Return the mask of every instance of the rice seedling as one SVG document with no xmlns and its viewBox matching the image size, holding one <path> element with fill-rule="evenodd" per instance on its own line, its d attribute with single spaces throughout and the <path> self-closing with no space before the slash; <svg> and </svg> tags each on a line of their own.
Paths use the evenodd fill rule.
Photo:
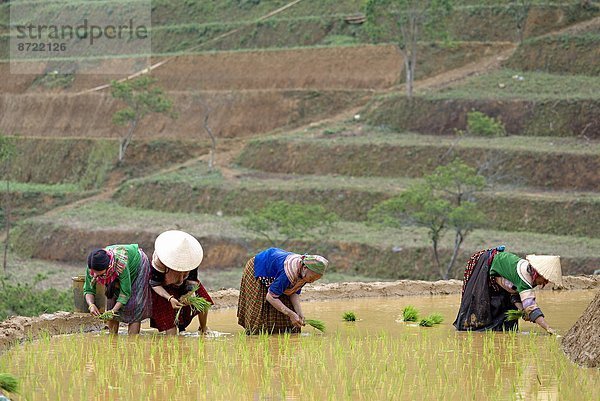
<svg viewBox="0 0 600 401">
<path fill-rule="evenodd" d="M 108 310 L 97 316 L 97 318 L 107 321 L 108 320 L 113 320 L 117 317 L 120 316 L 111 310 Z"/>
<path fill-rule="evenodd" d="M 414 322 L 418 321 L 419 315 L 418 311 L 414 306 L 410 305 L 408 305 L 403 309 L 402 316 L 402 320 L 406 322 Z"/>
<path fill-rule="evenodd" d="M 179 302 L 187 306 L 191 307 L 193 312 L 206 313 L 212 305 L 205 298 L 197 296 L 195 291 L 200 287 L 196 286 L 191 291 L 184 295 L 179 299 Z M 176 313 L 175 320 L 175 324 L 179 324 L 179 318 L 181 311 L 181 307 Z"/>
<path fill-rule="evenodd" d="M 0 372 L 10 372 L 19 377 L 22 399 L 30 401 L 56 400 L 69 401 L 88 399 L 90 393 L 124 401 L 147 399 L 245 399 L 252 398 L 321 400 L 358 399 L 399 399 L 434 399 L 442 401 L 469 399 L 483 400 L 536 399 L 574 399 L 585 401 L 598 401 L 600 394 L 600 375 L 595 371 L 576 367 L 565 357 L 556 338 L 538 334 L 457 332 L 449 325 L 443 325 L 436 330 L 420 330 L 396 325 L 392 321 L 407 301 L 400 301 L 394 306 L 386 299 L 388 322 L 381 318 L 373 326 L 370 318 L 350 328 L 339 319 L 347 306 L 341 302 L 339 309 L 319 311 L 319 318 L 333 319 L 327 335 L 277 335 L 247 336 L 242 330 L 231 336 L 218 338 L 165 336 L 148 334 L 132 337 L 90 333 L 44 338 L 16 345 L 0 355 Z M 217 328 L 219 319 L 226 323 L 235 317 L 235 310 L 219 310 L 211 318 Z M 119 375 L 120 369 L 127 369 L 128 375 Z M 440 310 L 445 316 L 447 312 L 432 306 L 430 310 Z M 310 369 L 297 369 L 297 366 L 310 366 Z M 460 372 L 461 380 L 456 380 L 456 372 Z M 182 369 L 194 374 L 181 374 Z M 139 385 L 149 382 L 157 385 Z"/>
<path fill-rule="evenodd" d="M 325 330 L 325 326 L 323 322 L 319 320 L 310 319 L 306 319 L 305 322 L 305 323 L 322 332 L 326 331 Z"/>
<path fill-rule="evenodd" d="M 508 321 L 513 321 L 518 320 L 523 317 L 524 317 L 524 312 L 521 310 L 509 310 L 505 313 Z"/>
<path fill-rule="evenodd" d="M 343 313 L 342 318 L 345 321 L 351 322 L 356 321 L 356 317 L 355 313 L 351 311 L 348 311 Z"/>
<path fill-rule="evenodd" d="M 0 389 L 9 393 L 17 393 L 19 382 L 18 384 L 18 379 L 12 375 L 7 373 L 0 373 Z"/>
<path fill-rule="evenodd" d="M 428 316 L 420 321 L 418 325 L 425 327 L 431 327 L 435 325 L 440 324 L 444 321 L 443 316 L 437 313 L 433 313 Z"/>
</svg>

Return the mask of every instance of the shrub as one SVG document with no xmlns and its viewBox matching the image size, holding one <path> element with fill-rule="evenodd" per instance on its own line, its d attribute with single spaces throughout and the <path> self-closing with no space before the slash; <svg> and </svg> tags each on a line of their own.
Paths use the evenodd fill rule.
<svg viewBox="0 0 600 401">
<path fill-rule="evenodd" d="M 50 313 L 58 311 L 73 311 L 73 306 L 72 291 L 61 291 L 53 288 L 42 290 L 36 287 L 39 282 L 45 278 L 43 275 L 38 275 L 32 283 L 24 283 L 12 284 L 7 282 L 4 278 L 0 278 L 0 321 L 4 320 L 10 316 L 37 316 L 43 313 Z"/>
<path fill-rule="evenodd" d="M 472 111 L 467 114 L 467 133 L 472 135 L 492 137 L 493 136 L 503 136 L 507 134 L 503 123 L 500 121 L 488 116 L 482 112 L 476 111 Z"/>
</svg>

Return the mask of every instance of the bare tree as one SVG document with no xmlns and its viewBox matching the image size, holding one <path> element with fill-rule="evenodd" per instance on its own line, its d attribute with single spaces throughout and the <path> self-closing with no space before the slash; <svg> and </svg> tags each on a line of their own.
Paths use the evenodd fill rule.
<svg viewBox="0 0 600 401">
<path fill-rule="evenodd" d="M 406 78 L 406 92 L 408 97 L 412 97 L 417 59 L 417 49 L 418 41 L 426 31 L 431 35 L 438 35 L 444 33 L 442 18 L 449 13 L 452 7 L 452 0 L 367 0 L 365 10 L 367 20 L 366 29 L 369 35 L 375 40 L 380 40 L 389 36 L 397 31 L 394 41 L 404 60 L 404 66 Z"/>
<path fill-rule="evenodd" d="M 11 161 L 16 152 L 14 143 L 7 137 L 3 135 L 0 135 L 0 161 L 2 164 L 2 169 L 6 184 L 6 188 L 4 196 L 4 204 L 5 236 L 5 241 L 3 255 L 3 269 L 6 273 L 7 261 L 7 256 L 10 236 L 11 216 L 10 182 Z"/>
</svg>

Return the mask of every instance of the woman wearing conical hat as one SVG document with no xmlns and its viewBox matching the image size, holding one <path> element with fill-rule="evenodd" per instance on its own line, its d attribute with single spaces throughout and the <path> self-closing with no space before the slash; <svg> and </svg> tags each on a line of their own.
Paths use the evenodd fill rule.
<svg viewBox="0 0 600 401">
<path fill-rule="evenodd" d="M 459 330 L 514 330 L 518 328 L 518 320 L 507 320 L 507 310 L 519 310 L 523 312 L 523 319 L 537 324 L 550 334 L 555 334 L 555 330 L 549 326 L 541 309 L 537 304 L 534 289 L 538 286 L 542 288 L 550 282 L 558 285 L 562 285 L 562 274 L 559 256 L 551 255 L 527 255 L 525 259 L 509 252 L 504 252 L 504 246 L 496 248 L 480 251 L 473 254 L 466 265 L 464 277 L 461 304 L 454 326 Z"/>
<path fill-rule="evenodd" d="M 152 289 L 152 314 L 150 322 L 151 326 L 169 335 L 174 335 L 183 330 L 190 324 L 194 317 L 198 315 L 199 325 L 199 331 L 204 334 L 208 331 L 207 322 L 208 312 L 197 312 L 188 305 L 184 305 L 178 300 L 184 295 L 196 289 L 195 296 L 202 297 L 212 304 L 214 304 L 210 296 L 198 278 L 198 270 L 203 258 L 203 250 L 198 240 L 188 233 L 177 230 L 170 230 L 162 233 L 155 239 L 155 248 L 152 258 L 152 271 L 150 281 L 150 285 Z M 176 322 L 176 315 L 179 308 L 181 310 Z"/>
<path fill-rule="evenodd" d="M 301 255 L 278 248 L 269 248 L 252 257 L 246 264 L 242 277 L 237 311 L 238 323 L 245 328 L 247 334 L 292 332 L 299 333 L 304 323 L 304 318 L 299 299 L 302 287 L 307 283 L 311 283 L 321 278 L 329 263 L 325 258 L 319 255 Z"/>
</svg>

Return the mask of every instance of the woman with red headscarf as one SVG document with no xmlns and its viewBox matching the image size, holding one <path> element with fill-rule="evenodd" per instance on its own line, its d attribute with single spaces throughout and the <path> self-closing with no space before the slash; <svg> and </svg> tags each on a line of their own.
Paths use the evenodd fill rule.
<svg viewBox="0 0 600 401">
<path fill-rule="evenodd" d="M 151 316 L 151 304 L 149 280 L 151 271 L 148 257 L 136 243 L 126 245 L 112 245 L 102 249 L 96 249 L 88 254 L 86 276 L 83 292 L 90 313 L 95 316 L 99 316 L 100 312 L 95 304 L 96 283 L 102 284 L 106 287 L 107 308 L 116 314 L 115 319 L 107 322 L 110 332 L 114 334 L 118 332 L 119 322 L 128 323 L 128 334 L 136 334 L 140 333 L 140 325 L 142 320 Z"/>
</svg>

